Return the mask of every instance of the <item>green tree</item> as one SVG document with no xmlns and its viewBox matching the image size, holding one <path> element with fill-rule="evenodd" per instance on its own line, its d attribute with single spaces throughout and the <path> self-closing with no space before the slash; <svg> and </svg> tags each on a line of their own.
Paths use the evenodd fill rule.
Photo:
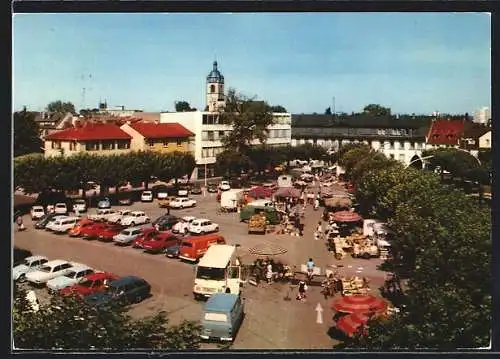
<svg viewBox="0 0 500 359">
<path fill-rule="evenodd" d="M 170 162 L 172 163 L 171 172 L 172 170 L 172 175 L 176 182 L 177 183 L 178 178 L 182 178 L 184 176 L 190 176 L 193 171 L 196 164 L 194 157 L 189 153 L 179 152 L 175 152 L 167 155 L 171 158 Z"/>
<path fill-rule="evenodd" d="M 14 157 L 20 156 L 31 153 L 38 153 L 42 152 L 43 141 L 39 138 L 40 132 L 38 126 L 34 120 L 35 116 L 33 112 L 28 112 L 24 106 L 23 111 L 15 112 L 13 118 L 13 129 L 14 133 L 13 135 Z"/>
<path fill-rule="evenodd" d="M 226 105 L 224 111 L 220 113 L 222 122 L 232 126 L 233 130 L 221 140 L 226 149 L 231 149 L 240 153 L 247 153 L 254 140 L 258 140 L 262 144 L 266 143 L 269 131 L 267 127 L 275 123 L 270 106 L 266 102 L 253 99 L 237 93 L 234 89 L 229 89 L 226 99 Z"/>
<path fill-rule="evenodd" d="M 84 305 L 72 297 L 53 296 L 48 304 L 41 304 L 38 312 L 34 313 L 26 299 L 26 293 L 23 289 L 16 286 L 14 295 L 13 314 L 13 325 L 14 343 L 16 348 L 45 350 L 58 349 L 85 350 L 103 350 L 107 349 L 116 350 L 138 349 L 159 350 L 189 350 L 198 349 L 200 344 L 200 327 L 196 322 L 185 321 L 175 326 L 169 326 L 168 319 L 163 311 L 153 316 L 140 319 L 133 319 L 127 314 L 126 309 L 112 306 L 98 310 L 90 306 Z"/>
<path fill-rule="evenodd" d="M 283 106 L 279 105 L 274 105 L 276 106 L 271 106 L 271 111 L 275 113 L 287 113 L 286 107 L 285 109 Z"/>
<path fill-rule="evenodd" d="M 331 107 L 328 107 L 325 111 L 325 115 L 332 115 Z"/>
<path fill-rule="evenodd" d="M 13 171 L 14 177 L 14 187 L 22 187 L 26 193 L 38 193 L 48 188 L 51 184 L 53 179 L 50 172 L 50 164 L 43 154 L 28 154 L 30 155 L 19 156 L 14 159 L 14 167 Z"/>
<path fill-rule="evenodd" d="M 375 116 L 390 116 L 391 114 L 391 109 L 380 105 L 378 104 L 369 104 L 363 108 L 363 113 Z"/>
<path fill-rule="evenodd" d="M 220 175 L 230 178 L 234 176 L 236 177 L 240 176 L 242 171 L 248 172 L 252 168 L 252 164 L 250 158 L 244 153 L 240 153 L 231 149 L 227 149 L 216 156 L 216 172 Z"/>
<path fill-rule="evenodd" d="M 47 111 L 49 112 L 62 113 L 69 113 L 67 112 L 74 114 L 76 113 L 74 104 L 70 102 L 64 102 L 60 100 L 59 100 L 51 102 L 47 106 Z"/>
<path fill-rule="evenodd" d="M 481 166 L 476 157 L 465 151 L 449 148 L 451 149 L 440 149 L 425 151 L 423 152 L 422 156 L 433 156 L 426 161 L 428 162 L 427 169 L 433 170 L 440 166 L 442 175 L 444 170 L 448 171 L 455 177 L 460 177 L 462 180 L 467 179 L 467 175 L 473 170 L 477 169 Z"/>
<path fill-rule="evenodd" d="M 196 109 L 191 107 L 189 103 L 185 101 L 176 101 L 175 104 L 175 108 L 176 112 L 185 112 L 196 111 Z"/>
</svg>

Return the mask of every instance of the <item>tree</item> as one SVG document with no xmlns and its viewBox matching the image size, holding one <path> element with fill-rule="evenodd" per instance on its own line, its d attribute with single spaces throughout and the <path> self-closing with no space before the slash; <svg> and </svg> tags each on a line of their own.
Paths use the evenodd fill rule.
<svg viewBox="0 0 500 359">
<path fill-rule="evenodd" d="M 391 109 L 386 107 L 384 107 L 378 104 L 369 104 L 363 108 L 363 113 L 368 114 L 375 116 L 390 116 L 391 114 Z"/>
<path fill-rule="evenodd" d="M 43 141 L 39 138 L 40 132 L 38 126 L 34 120 L 35 116 L 33 113 L 27 111 L 25 106 L 22 111 L 15 112 L 13 121 L 14 129 L 14 136 L 13 140 L 14 144 L 14 157 L 15 157 L 31 153 L 38 153 L 42 152 Z"/>
<path fill-rule="evenodd" d="M 426 151 L 423 152 L 422 156 L 434 156 L 428 159 L 428 169 L 433 170 L 440 166 L 441 173 L 442 175 L 444 170 L 449 171 L 454 177 L 459 177 L 463 180 L 466 179 L 468 174 L 472 171 L 480 167 L 480 164 L 477 158 L 465 151 L 449 148 L 444 149 L 438 149 Z"/>
<path fill-rule="evenodd" d="M 220 113 L 222 122 L 232 126 L 233 130 L 222 139 L 222 142 L 226 148 L 241 153 L 247 153 L 252 143 L 256 140 L 262 144 L 266 142 L 268 135 L 268 126 L 272 125 L 274 121 L 270 105 L 263 101 L 258 101 L 236 93 L 235 89 L 229 89 L 226 101 L 225 111 Z"/>
<path fill-rule="evenodd" d="M 325 115 L 332 115 L 331 107 L 328 107 L 325 111 Z"/>
<path fill-rule="evenodd" d="M 216 163 L 215 167 L 217 174 L 225 176 L 229 178 L 234 176 L 236 177 L 240 176 L 242 171 L 248 172 L 249 169 L 251 169 L 252 165 L 250 158 L 244 153 L 237 152 L 231 149 L 227 149 L 220 153 L 216 157 Z"/>
<path fill-rule="evenodd" d="M 14 343 L 17 348 L 46 350 L 57 349 L 88 350 L 102 350 L 106 349 L 117 350 L 137 349 L 160 350 L 191 350 L 199 348 L 200 340 L 200 327 L 196 322 L 184 321 L 176 326 L 169 326 L 165 313 L 161 312 L 153 316 L 140 319 L 133 319 L 126 313 L 126 309 L 113 306 L 96 309 L 81 302 L 71 297 L 53 296 L 48 304 L 41 304 L 39 312 L 34 312 L 26 299 L 26 292 L 16 285 L 14 294 L 13 315 L 13 321 Z"/>
<path fill-rule="evenodd" d="M 51 102 L 47 106 L 47 111 L 49 112 L 62 113 L 70 113 L 75 114 L 76 112 L 74 104 L 70 102 L 63 102 L 59 100 Z"/>
<path fill-rule="evenodd" d="M 175 108 L 176 112 L 185 112 L 196 111 L 196 109 L 191 107 L 189 103 L 185 101 L 179 101 L 175 102 Z"/>
<path fill-rule="evenodd" d="M 279 105 L 274 105 L 276 106 L 271 106 L 271 112 L 278 113 L 287 113 L 286 107 L 285 109 L 283 106 Z"/>
<path fill-rule="evenodd" d="M 53 178 L 51 176 L 51 172 L 49 166 L 49 161 L 45 158 L 43 154 L 30 154 L 14 158 L 14 167 L 13 171 L 14 179 L 14 187 L 22 187 L 26 193 L 38 193 L 48 188 L 52 183 Z"/>
</svg>

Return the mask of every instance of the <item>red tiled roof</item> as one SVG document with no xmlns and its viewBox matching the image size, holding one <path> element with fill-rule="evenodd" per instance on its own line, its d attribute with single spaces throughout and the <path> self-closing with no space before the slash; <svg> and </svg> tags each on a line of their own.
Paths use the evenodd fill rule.
<svg viewBox="0 0 500 359">
<path fill-rule="evenodd" d="M 146 138 L 184 138 L 194 136 L 194 133 L 188 130 L 183 126 L 177 123 L 157 123 L 139 122 L 129 124 L 130 128 L 131 127 L 142 135 Z"/>
<path fill-rule="evenodd" d="M 105 140 L 120 139 L 131 139 L 132 137 L 119 128 L 121 127 L 114 124 L 108 124 L 88 123 L 81 127 L 74 127 L 51 134 L 45 137 L 46 140 L 79 141 Z"/>
<path fill-rule="evenodd" d="M 427 137 L 427 142 L 430 144 L 441 145 L 439 144 L 448 145 L 458 145 L 459 140 L 462 136 L 464 129 L 464 120 L 435 120 L 431 125 Z"/>
</svg>

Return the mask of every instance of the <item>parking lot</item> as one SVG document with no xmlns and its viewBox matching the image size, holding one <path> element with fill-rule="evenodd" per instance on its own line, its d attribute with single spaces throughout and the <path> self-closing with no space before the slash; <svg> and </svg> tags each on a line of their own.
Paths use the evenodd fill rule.
<svg viewBox="0 0 500 359">
<path fill-rule="evenodd" d="M 67 259 L 120 275 L 135 275 L 146 279 L 152 286 L 153 297 L 131 307 L 131 315 L 142 316 L 163 311 L 168 312 L 171 325 L 185 320 L 200 320 L 204 303 L 195 301 L 192 294 L 194 275 L 194 265 L 174 259 L 170 259 L 161 254 L 145 254 L 142 250 L 129 247 L 119 247 L 109 243 L 85 240 L 34 229 L 29 216 L 25 216 L 26 232 L 14 232 L 14 245 L 54 259 Z M 233 345 L 233 349 L 331 349 L 335 342 L 327 333 L 333 323 L 332 310 L 328 308 L 330 300 L 325 300 L 320 293 L 321 287 L 310 287 L 307 302 L 296 301 L 297 288 L 287 284 L 261 284 L 257 287 L 246 283 L 242 290 L 245 306 L 246 317 Z M 192 196 L 198 203 L 196 207 L 182 210 L 171 210 L 171 214 L 179 216 L 190 215 L 200 218 L 207 218 L 219 224 L 221 233 L 229 244 L 239 244 L 238 250 L 244 263 L 251 263 L 256 257 L 247 252 L 249 248 L 261 243 L 274 243 L 288 250 L 277 258 L 290 265 L 299 265 L 306 262 L 309 257 L 313 257 L 316 264 L 322 268 L 339 263 L 327 250 L 324 242 L 313 240 L 314 224 L 318 222 L 322 211 L 315 211 L 309 206 L 306 211 L 304 237 L 295 237 L 284 235 L 247 235 L 247 224 L 240 223 L 238 213 L 217 214 L 216 194 Z M 377 271 L 376 266 L 382 262 L 378 259 L 368 260 L 347 258 L 341 261 L 346 271 L 359 271 L 370 278 L 374 289 L 383 282 L 384 273 Z M 130 208 L 145 211 L 152 220 L 167 212 L 154 203 L 134 203 Z M 316 307 L 319 302 L 322 307 L 322 323 L 317 323 Z M 93 207 L 88 214 L 96 212 Z"/>
</svg>

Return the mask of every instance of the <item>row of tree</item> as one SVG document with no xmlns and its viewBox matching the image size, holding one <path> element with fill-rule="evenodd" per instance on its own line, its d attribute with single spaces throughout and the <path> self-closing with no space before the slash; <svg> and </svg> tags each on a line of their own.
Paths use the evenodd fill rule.
<svg viewBox="0 0 500 359">
<path fill-rule="evenodd" d="M 59 156 L 46 158 L 41 154 L 32 154 L 14 158 L 14 183 L 16 187 L 22 187 L 27 193 L 38 193 L 48 189 L 53 189 L 61 191 L 82 189 L 89 180 L 100 184 L 101 195 L 111 187 L 117 187 L 126 180 L 134 183 L 145 182 L 146 189 L 152 175 L 165 182 L 191 174 L 195 166 L 195 161 L 192 154 L 183 152 L 163 153 L 148 151 L 139 151 L 126 154 L 104 156 L 96 155 L 91 155 L 84 153 L 68 157 Z"/>
<path fill-rule="evenodd" d="M 463 191 L 442 184 L 438 175 L 432 172 L 408 168 L 395 161 L 386 159 L 362 145 L 353 147 L 341 155 L 340 164 L 344 166 L 349 177 L 356 180 L 356 199 L 375 217 L 388 222 L 390 229 L 394 232 L 392 244 L 393 259 L 383 264 L 402 278 L 408 278 L 404 298 L 405 306 L 399 314 L 394 314 L 389 319 L 370 320 L 368 336 L 357 334 L 339 347 L 381 350 L 433 348 L 443 350 L 447 349 L 484 347 L 489 345 L 491 320 L 491 209 L 466 196 Z"/>
</svg>

